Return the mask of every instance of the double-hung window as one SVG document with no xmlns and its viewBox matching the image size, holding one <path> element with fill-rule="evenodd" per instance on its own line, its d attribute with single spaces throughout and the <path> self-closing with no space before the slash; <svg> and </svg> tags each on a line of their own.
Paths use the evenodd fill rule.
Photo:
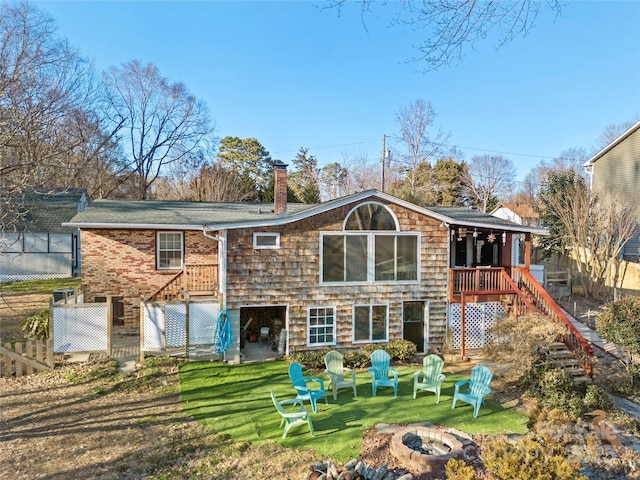
<svg viewBox="0 0 640 480">
<path fill-rule="evenodd" d="M 183 242 L 183 236 L 182 232 L 157 232 L 157 270 L 181 269 L 183 266 L 184 253 Z"/>
<path fill-rule="evenodd" d="M 336 323 L 335 307 L 310 307 L 308 310 L 308 345 L 336 345 L 336 340 L 335 333 Z"/>
<path fill-rule="evenodd" d="M 356 282 L 360 283 L 381 282 L 409 282 L 418 280 L 418 256 L 419 240 L 417 232 L 398 232 L 396 219 L 384 205 L 375 203 L 366 203 L 356 208 L 347 216 L 344 231 L 339 233 L 325 232 L 321 233 L 321 283 L 335 283 Z"/>
</svg>

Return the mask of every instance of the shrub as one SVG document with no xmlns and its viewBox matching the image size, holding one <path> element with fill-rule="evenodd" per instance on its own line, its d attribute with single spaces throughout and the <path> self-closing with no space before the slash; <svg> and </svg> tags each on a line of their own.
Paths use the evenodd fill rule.
<svg viewBox="0 0 640 480">
<path fill-rule="evenodd" d="M 349 368 L 356 369 L 360 369 L 368 367 L 370 363 L 370 355 L 360 350 L 347 353 L 344 357 L 344 365 Z"/>
<path fill-rule="evenodd" d="M 592 384 L 587 386 L 586 392 L 583 399 L 586 410 L 594 410 L 598 409 L 607 411 L 613 409 L 613 403 L 605 390 L 601 387 L 597 385 Z"/>
<path fill-rule="evenodd" d="M 528 480 L 533 479 L 566 480 L 587 480 L 587 478 L 579 474 L 580 462 L 576 459 L 570 459 L 565 456 L 566 451 L 563 445 L 551 442 L 543 443 L 528 437 L 524 437 L 519 442 L 511 443 L 504 439 L 500 439 L 489 442 L 483 450 L 481 457 L 485 467 L 495 478 L 505 480 Z"/>
<path fill-rule="evenodd" d="M 25 333 L 29 339 L 46 340 L 49 335 L 49 309 L 41 310 L 28 318 L 21 324 L 21 331 Z"/>
<path fill-rule="evenodd" d="M 490 329 L 491 339 L 487 346 L 483 349 L 483 354 L 489 360 L 502 366 L 507 380 L 518 380 L 525 376 L 539 360 L 541 351 L 548 345 L 556 340 L 563 332 L 563 327 L 542 315 L 528 314 L 529 315 L 504 317 L 497 320 Z"/>
<path fill-rule="evenodd" d="M 463 460 L 459 460 L 452 458 L 446 463 L 445 468 L 446 480 L 477 480 L 478 478 L 475 473 L 474 468 L 466 464 Z"/>
<path fill-rule="evenodd" d="M 323 349 L 321 350 L 312 350 L 293 353 L 285 357 L 287 361 L 299 363 L 304 368 L 316 370 L 320 370 L 325 368 L 324 358 L 330 350 L 328 349 Z"/>
<path fill-rule="evenodd" d="M 601 315 L 596 318 L 596 330 L 603 338 L 612 342 L 619 346 L 624 354 L 623 361 L 630 376 L 632 391 L 640 381 L 640 297 L 628 297 L 608 304 Z"/>
<path fill-rule="evenodd" d="M 397 339 L 390 342 L 384 349 L 388 352 L 392 359 L 397 360 L 403 363 L 411 363 L 415 358 L 417 352 L 417 348 L 415 344 L 407 340 Z"/>
</svg>

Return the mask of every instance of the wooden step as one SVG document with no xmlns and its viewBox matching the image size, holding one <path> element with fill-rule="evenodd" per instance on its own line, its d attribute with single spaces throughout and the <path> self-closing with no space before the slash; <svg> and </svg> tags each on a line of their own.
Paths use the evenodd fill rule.
<svg viewBox="0 0 640 480">
<path fill-rule="evenodd" d="M 555 342 L 548 345 L 547 348 L 550 351 L 566 350 L 567 348 L 567 346 L 562 342 Z"/>
<path fill-rule="evenodd" d="M 549 353 L 549 357 L 553 359 L 559 359 L 574 358 L 574 357 L 573 353 L 568 350 L 564 349 L 566 350 L 558 350 L 550 351 Z"/>
</svg>

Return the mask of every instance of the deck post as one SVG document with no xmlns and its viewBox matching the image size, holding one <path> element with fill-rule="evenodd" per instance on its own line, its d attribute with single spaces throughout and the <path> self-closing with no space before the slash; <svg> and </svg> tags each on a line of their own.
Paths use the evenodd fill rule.
<svg viewBox="0 0 640 480">
<path fill-rule="evenodd" d="M 465 355 L 465 305 L 466 301 L 464 292 L 461 292 L 461 356 L 464 357 Z"/>
</svg>

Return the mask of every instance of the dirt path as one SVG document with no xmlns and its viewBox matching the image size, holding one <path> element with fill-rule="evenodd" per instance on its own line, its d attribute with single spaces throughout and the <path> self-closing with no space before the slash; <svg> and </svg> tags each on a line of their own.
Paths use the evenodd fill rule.
<svg viewBox="0 0 640 480">
<path fill-rule="evenodd" d="M 119 374 L 99 376 L 95 374 L 96 365 L 62 365 L 52 372 L 13 380 L 0 379 L 0 479 L 15 480 L 29 479 L 66 480 L 76 478 L 109 479 L 174 478 L 191 478 L 201 474 L 206 478 L 243 479 L 256 478 L 256 469 L 279 478 L 304 479 L 306 470 L 313 460 L 308 452 L 292 452 L 277 445 L 259 448 L 233 442 L 224 435 L 214 434 L 182 412 L 176 366 L 164 367 L 162 373 L 125 377 Z"/>
</svg>

